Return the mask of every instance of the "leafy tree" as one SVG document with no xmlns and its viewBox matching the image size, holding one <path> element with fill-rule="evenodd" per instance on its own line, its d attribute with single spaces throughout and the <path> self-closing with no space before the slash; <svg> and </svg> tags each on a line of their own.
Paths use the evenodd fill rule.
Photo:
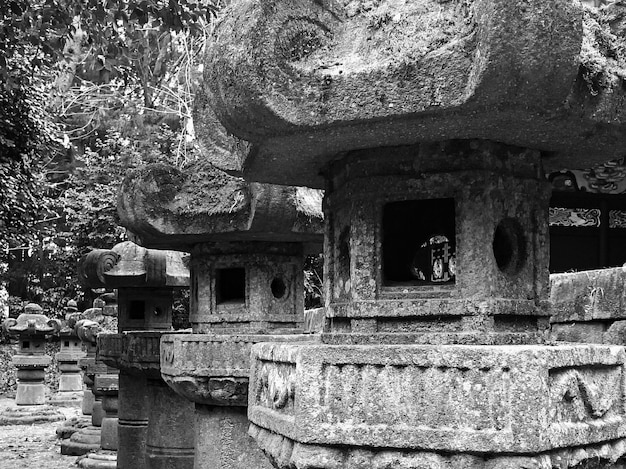
<svg viewBox="0 0 626 469">
<path fill-rule="evenodd" d="M 88 248 L 108 247 L 121 240 L 122 232 L 117 223 L 115 193 L 126 169 L 142 162 L 165 161 L 181 164 L 194 156 L 187 125 L 197 74 L 193 74 L 206 40 L 210 20 L 221 5 L 219 1 L 39 0 L 8 0 L 0 4 L 0 173 L 4 181 L 0 201 L 0 281 L 3 261 L 11 264 L 10 272 L 4 274 L 22 297 L 40 301 L 47 299 L 58 303 L 64 293 L 74 295 L 72 278 L 77 258 Z"/>
</svg>

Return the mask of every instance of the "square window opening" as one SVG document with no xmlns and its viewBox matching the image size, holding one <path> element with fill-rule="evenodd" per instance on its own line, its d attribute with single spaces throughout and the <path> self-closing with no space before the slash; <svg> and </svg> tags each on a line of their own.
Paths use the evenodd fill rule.
<svg viewBox="0 0 626 469">
<path fill-rule="evenodd" d="M 134 320 L 145 320 L 145 302 L 140 300 L 131 300 L 129 303 L 129 319 Z"/>
<path fill-rule="evenodd" d="M 246 289 L 245 268 L 226 268 L 216 270 L 215 284 L 216 288 L 216 304 L 232 304 L 245 303 L 245 291 Z"/>
<path fill-rule="evenodd" d="M 444 199 L 435 199 L 392 202 L 385 205 L 383 209 L 382 232 L 382 260 L 383 286 L 409 286 L 454 284 L 456 276 L 455 202 L 451 197 Z"/>
</svg>

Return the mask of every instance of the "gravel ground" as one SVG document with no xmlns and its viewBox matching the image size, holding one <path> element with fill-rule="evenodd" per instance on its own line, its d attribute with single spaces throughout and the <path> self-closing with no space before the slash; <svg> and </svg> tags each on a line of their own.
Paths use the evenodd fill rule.
<svg viewBox="0 0 626 469">
<path fill-rule="evenodd" d="M 28 425 L 16 425 L 0 426 L 0 469 L 76 469 L 77 456 L 63 456 L 60 452 L 60 444 L 61 440 L 56 437 L 56 428 L 64 422 L 53 422 Z M 80 408 L 59 407 L 58 409 L 69 419 L 79 415 Z M 0 395 L 0 409 L 13 404 L 13 400 Z"/>
</svg>

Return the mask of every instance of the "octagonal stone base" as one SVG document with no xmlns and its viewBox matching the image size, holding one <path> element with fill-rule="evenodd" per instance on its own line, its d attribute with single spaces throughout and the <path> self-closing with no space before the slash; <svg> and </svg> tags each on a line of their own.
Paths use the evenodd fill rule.
<svg viewBox="0 0 626 469">
<path fill-rule="evenodd" d="M 252 424 L 251 434 L 279 468 L 360 468 L 356 461 L 368 458 L 385 468 L 424 467 L 512 467 L 548 467 L 559 452 L 584 450 L 613 463 L 625 452 L 626 423 L 624 404 L 624 351 L 622 347 L 583 345 L 460 346 L 396 345 L 338 346 L 315 344 L 265 344 L 253 345 L 248 416 Z M 495 458 L 519 461 L 495 466 L 486 463 Z M 447 460 L 456 457 L 469 459 L 460 466 Z M 433 466 L 426 462 L 433 458 L 442 460 Z M 576 467 L 568 463 L 559 467 Z"/>
</svg>

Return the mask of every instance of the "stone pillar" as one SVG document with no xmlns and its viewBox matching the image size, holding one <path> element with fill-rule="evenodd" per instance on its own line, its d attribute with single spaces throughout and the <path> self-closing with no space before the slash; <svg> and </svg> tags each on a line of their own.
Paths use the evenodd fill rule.
<svg viewBox="0 0 626 469">
<path fill-rule="evenodd" d="M 393 469 L 408 467 L 519 468 L 620 467 L 626 444 L 623 377 L 624 348 L 597 344 L 548 344 L 548 195 L 543 165 L 560 168 L 589 167 L 624 152 L 626 113 L 619 74 L 607 64 L 588 75 L 590 49 L 595 63 L 613 61 L 605 45 L 589 45 L 591 37 L 611 37 L 609 48 L 618 47 L 625 29 L 615 23 L 626 11 L 617 1 L 596 10 L 571 2 L 473 2 L 398 2 L 382 0 L 369 8 L 363 2 L 267 1 L 232 2 L 217 26 L 207 51 L 201 115 L 217 116 L 236 145 L 253 147 L 253 151 L 211 152 L 206 158 L 220 168 L 257 182 L 325 188 L 325 331 L 319 344 L 266 343 L 253 345 L 248 415 L 253 436 L 277 468 L 355 469 L 367 467 Z M 205 132 L 203 144 L 216 138 L 215 132 Z"/>
<path fill-rule="evenodd" d="M 188 401 L 184 401 L 165 384 L 162 379 L 148 379 L 148 392 L 150 396 L 150 413 L 146 444 L 146 467 L 153 469 L 180 469 L 193 467 L 194 455 L 194 422 L 193 407 Z"/>
<path fill-rule="evenodd" d="M 173 295 L 174 289 L 188 286 L 189 274 L 181 253 L 169 251 L 148 250 L 129 241 L 115 245 L 111 251 L 94 251 L 85 259 L 83 268 L 85 284 L 101 283 L 118 291 L 118 334 L 103 334 L 98 337 L 98 356 L 107 364 L 120 370 L 119 425 L 118 468 L 133 467 L 145 468 L 158 467 L 186 468 L 193 464 L 193 437 L 188 421 L 185 427 L 181 426 L 179 415 L 191 412 L 192 404 L 178 398 L 179 403 L 174 402 L 173 393 L 166 388 L 166 393 L 172 394 L 167 402 L 163 402 L 163 393 L 153 391 L 154 386 L 161 388 L 165 385 L 160 378 L 159 365 L 159 340 L 162 332 L 171 329 Z M 92 274 L 97 271 L 91 264 L 100 262 L 104 258 L 114 259 L 97 277 Z"/>
<path fill-rule="evenodd" d="M 4 321 L 3 328 L 10 336 L 17 338 L 19 346 L 17 353 L 13 357 L 12 362 L 17 369 L 17 391 L 14 403 L 18 407 L 10 406 L 0 409 L 0 425 L 31 424 L 45 422 L 51 422 L 65 419 L 64 415 L 52 407 L 45 405 L 47 389 L 44 382 L 45 374 L 45 369 L 51 362 L 51 357 L 45 354 L 46 337 L 54 332 L 57 328 L 42 313 L 41 306 L 31 303 L 25 307 L 25 312 L 16 319 L 10 318 Z"/>
<path fill-rule="evenodd" d="M 549 189 L 539 175 L 539 153 L 486 142 L 450 142 L 437 145 L 358 152 L 332 166 L 326 197 L 327 234 L 325 276 L 327 324 L 321 345 L 263 344 L 254 347 L 250 403 L 251 433 L 277 467 L 359 467 L 357 461 L 365 458 L 375 466 L 393 460 L 391 467 L 429 462 L 487 468 L 473 455 L 477 452 L 491 465 L 544 464 L 574 453 L 584 440 L 589 458 L 599 457 L 597 443 L 610 444 L 610 461 L 621 455 L 621 446 L 609 442 L 622 411 L 616 406 L 596 408 L 598 401 L 581 390 L 601 383 L 604 402 L 617 402 L 624 361 L 623 350 L 609 347 L 544 346 L 548 331 L 547 216 Z M 574 417 L 574 401 L 596 409 Z M 428 164 L 428 177 L 415 177 L 414 168 Z"/>
<path fill-rule="evenodd" d="M 145 463 L 145 447 L 150 403 L 148 393 L 146 378 L 142 376 L 135 376 L 121 369 L 119 376 L 119 402 L 118 439 L 120 443 L 118 447 L 118 467 L 123 468 L 127 467 L 132 468 L 143 469 L 147 467 Z"/>
<path fill-rule="evenodd" d="M 118 396 L 119 382 L 117 372 L 111 372 L 106 374 L 96 375 L 94 387 L 102 397 L 102 409 L 104 413 L 101 424 L 101 447 L 106 450 L 117 451 L 118 445 Z"/>
</svg>

